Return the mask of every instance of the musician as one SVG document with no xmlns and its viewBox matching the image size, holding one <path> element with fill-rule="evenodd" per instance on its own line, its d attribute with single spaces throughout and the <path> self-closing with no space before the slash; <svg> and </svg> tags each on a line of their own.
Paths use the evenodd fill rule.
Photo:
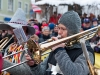
<svg viewBox="0 0 100 75">
<path fill-rule="evenodd" d="M 27 75 L 32 75 L 32 74 L 29 67 L 28 67 L 26 63 L 25 63 L 23 64 L 22 64 L 13 68 L 7 70 L 7 72 L 8 72 L 12 75 L 24 75 L 22 74 Z M 3 69 L 4 69 L 11 66 L 15 65 L 16 62 L 16 64 L 19 63 L 15 61 L 17 61 L 19 60 L 15 60 L 12 58 L 11 57 L 12 61 L 11 63 L 9 60 L 4 59 L 3 65 Z M 17 45 L 16 49 L 16 53 L 18 49 L 17 48 L 22 45 L 18 45 L 18 41 L 17 43 L 13 43 L 8 46 L 8 47 L 5 51 L 6 54 L 10 48 L 9 47 L 11 46 L 15 47 Z M 20 58 L 20 60 L 19 61 L 21 62 L 25 61 L 25 52 L 22 52 Z M 27 35 L 27 38 L 30 38 L 30 36 L 27 32 L 27 27 L 24 27 L 24 30 Z M 23 47 L 22 49 L 24 49 Z M 16 38 L 15 37 L 15 39 L 16 39 Z M 10 50 L 10 52 L 11 52 L 11 51 Z M 12 53 L 13 53 L 13 52 L 12 51 Z M 19 58 L 19 57 L 18 56 L 18 58 Z M 14 61 L 13 62 L 13 60 L 14 60 Z"/>
<path fill-rule="evenodd" d="M 35 65 L 34 61 L 30 58 L 30 56 L 26 54 L 26 56 L 25 54 L 27 60 L 31 60 L 28 62 L 27 63 L 30 67 L 33 73 L 33 75 L 54 75 L 52 74 L 57 75 L 88 75 L 89 73 L 89 69 L 87 63 L 87 62 L 82 51 L 82 49 L 80 43 L 76 43 L 71 46 L 67 46 L 63 43 L 60 44 L 52 48 L 52 52 L 50 53 L 49 57 L 48 57 L 42 62 L 38 65 Z M 62 39 L 63 38 L 79 33 L 81 28 L 81 21 L 78 14 L 74 11 L 69 11 L 65 13 L 64 13 L 60 19 L 59 21 L 58 28 L 59 28 L 58 30 L 58 34 L 61 35 Z M 88 43 L 86 43 L 87 48 L 91 63 L 94 64 L 94 54 L 92 49 Z M 57 40 L 57 38 L 54 39 Z"/>
<path fill-rule="evenodd" d="M 9 23 L 5 24 L 7 23 L 0 24 L 0 28 L 2 29 L 9 30 L 12 32 L 13 32 L 14 35 L 13 29 L 20 28 L 21 27 L 24 31 L 26 35 L 27 39 L 29 39 L 31 35 L 34 35 L 35 31 L 35 29 L 33 27 L 27 26 L 27 21 L 26 20 L 25 13 L 20 7 L 15 13 L 13 17 L 12 18 Z M 8 72 L 12 75 L 32 75 L 32 74 L 29 67 L 25 62 L 24 64 L 22 64 L 13 68 L 12 68 L 6 71 Z M 13 66 L 18 62 L 13 61 L 14 59 L 11 60 L 14 62 L 10 62 L 10 60 L 4 59 L 3 64 L 3 69 L 7 68 L 11 66 Z M 21 62 L 25 61 L 26 60 L 24 54 L 25 56 L 25 52 L 22 52 L 20 56 L 20 59 L 18 63 Z M 11 44 L 11 45 L 16 47 L 16 48 L 13 50 L 17 52 L 18 48 L 17 49 L 16 45 L 18 45 L 18 40 L 16 44 Z M 7 52 L 9 47 L 7 48 L 5 54 Z M 19 47 L 22 45 L 17 46 Z M 24 49 L 23 47 L 22 49 Z M 16 37 L 15 38 L 16 40 Z"/>
</svg>

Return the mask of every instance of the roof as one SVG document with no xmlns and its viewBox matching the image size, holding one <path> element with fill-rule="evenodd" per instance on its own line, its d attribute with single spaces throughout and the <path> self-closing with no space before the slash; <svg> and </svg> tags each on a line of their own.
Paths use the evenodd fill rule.
<svg viewBox="0 0 100 75">
<path fill-rule="evenodd" d="M 38 5 L 42 5 L 46 4 L 53 5 L 57 6 L 61 4 L 69 4 L 73 5 L 74 3 L 77 4 L 82 5 L 80 6 L 91 5 L 97 6 L 95 5 L 100 5 L 100 0 L 90 0 L 92 1 L 88 0 L 40 0 L 42 1 L 38 1 L 34 4 Z"/>
</svg>

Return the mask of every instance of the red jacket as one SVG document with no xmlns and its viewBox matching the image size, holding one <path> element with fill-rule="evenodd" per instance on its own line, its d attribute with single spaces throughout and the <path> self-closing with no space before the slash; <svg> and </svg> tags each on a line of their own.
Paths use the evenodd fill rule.
<svg viewBox="0 0 100 75">
<path fill-rule="evenodd" d="M 58 19 L 60 18 L 56 17 L 52 16 L 53 17 L 50 17 L 49 23 L 52 23 L 57 24 L 58 23 Z"/>
</svg>

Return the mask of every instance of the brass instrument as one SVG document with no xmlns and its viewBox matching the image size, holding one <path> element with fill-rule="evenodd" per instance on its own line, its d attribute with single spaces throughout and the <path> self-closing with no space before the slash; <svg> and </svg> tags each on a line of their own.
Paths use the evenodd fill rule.
<svg viewBox="0 0 100 75">
<path fill-rule="evenodd" d="M 51 48 L 61 43 L 65 43 L 67 45 L 65 46 L 70 46 L 77 42 L 79 42 L 80 39 L 83 38 L 86 40 L 87 40 L 93 37 L 97 32 L 100 27 L 100 26 L 96 26 L 98 27 L 95 27 L 85 31 L 79 33 L 65 38 L 60 39 L 56 41 L 48 42 L 50 43 L 41 44 L 40 46 L 40 50 L 43 52 L 46 50 Z"/>
<path fill-rule="evenodd" d="M 11 38 L 6 37 L 1 40 L 0 41 L 0 51 L 4 49 L 4 48 L 10 41 L 14 36 L 13 34 Z"/>
<path fill-rule="evenodd" d="M 91 38 L 95 35 L 96 35 L 96 34 L 100 28 L 100 26 L 99 26 L 92 28 L 88 30 L 81 32 L 72 36 L 71 36 L 57 40 L 58 41 L 55 41 L 45 44 L 40 45 L 40 47 L 43 52 L 48 49 L 53 47 L 61 43 L 65 43 L 67 47 L 68 46 L 72 46 L 74 43 L 79 42 L 80 42 L 80 39 L 84 39 L 85 41 Z M 90 71 L 91 75 L 100 75 L 100 69 L 96 68 L 92 65 L 90 61 L 88 55 L 85 56 L 88 57 L 86 60 Z M 83 44 L 83 46 L 84 46 L 84 45 Z M 84 53 L 84 50 L 83 51 Z M 86 52 L 85 51 L 85 53 L 86 53 Z"/>
<path fill-rule="evenodd" d="M 91 75 L 97 75 L 100 74 L 96 72 L 100 71 L 100 69 L 95 68 L 91 63 L 90 59 L 89 58 L 89 57 L 85 43 L 85 39 L 81 38 L 83 39 L 80 39 L 80 42 L 82 47 L 83 53 L 85 56 L 85 58 L 87 62 L 90 72 Z"/>
<path fill-rule="evenodd" d="M 36 64 L 39 64 L 41 62 L 40 57 L 41 59 L 40 54 L 39 52 L 41 52 L 37 49 L 38 45 L 32 40 L 30 39 L 27 41 L 28 42 L 22 45 L 24 48 L 24 49 L 11 54 L 6 56 L 2 57 L 4 59 L 11 56 L 15 55 L 22 52 L 28 53 L 32 58 L 34 57 L 34 60 Z M 22 62 L 9 67 L 1 70 L 3 72 L 7 70 L 22 64 L 28 61 L 26 60 Z M 34 56 L 33 55 L 34 53 Z"/>
<path fill-rule="evenodd" d="M 41 59 L 41 54 L 46 51 L 46 50 L 51 48 L 61 43 L 65 43 L 67 45 L 65 46 L 70 46 L 77 42 L 80 42 L 80 39 L 85 38 L 83 39 L 87 40 L 91 38 L 95 35 L 96 35 L 97 32 L 100 28 L 100 26 L 98 26 L 93 28 L 92 28 L 88 30 L 84 31 L 74 35 L 64 38 L 54 41 L 48 43 L 42 44 L 39 45 L 34 42 L 35 41 L 29 40 L 27 43 L 27 48 L 31 50 L 33 50 L 33 54 L 35 54 L 34 57 L 34 58 L 37 64 L 38 62 L 38 65 L 41 61 L 40 57 Z M 93 75 L 98 75 L 97 72 L 98 71 L 100 71 L 100 70 L 96 68 L 94 69 L 93 65 L 92 67 L 89 66 L 89 68 L 96 71 L 95 74 L 91 73 Z M 91 65 L 90 61 L 87 61 L 89 65 L 90 65 Z M 26 59 L 25 63 L 27 61 Z M 22 63 L 23 65 L 23 62 Z"/>
<path fill-rule="evenodd" d="M 35 63 L 38 64 L 41 62 L 41 52 L 39 48 L 39 45 L 35 42 L 33 40 L 29 39 L 27 42 L 27 47 L 30 51 L 27 53 L 33 58 L 34 56 Z M 33 57 L 32 55 L 33 52 Z M 30 52 L 32 53 L 29 53 Z"/>
<path fill-rule="evenodd" d="M 0 47 L 0 50 L 2 50 L 5 44 L 8 40 L 8 37 L 3 38 L 1 41 L 0 39 L 0 45 L 1 43 Z"/>
</svg>

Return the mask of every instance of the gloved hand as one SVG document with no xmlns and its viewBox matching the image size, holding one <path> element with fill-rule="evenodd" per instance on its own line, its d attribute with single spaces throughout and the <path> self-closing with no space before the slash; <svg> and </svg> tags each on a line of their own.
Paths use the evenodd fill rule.
<svg viewBox="0 0 100 75">
<path fill-rule="evenodd" d="M 65 43 L 62 43 L 57 45 L 53 47 L 52 46 L 52 50 L 53 52 L 56 48 L 63 47 L 64 48 L 65 47 Z M 53 40 L 57 41 L 59 39 L 56 37 L 52 37 Z"/>
<path fill-rule="evenodd" d="M 25 57 L 27 61 L 28 59 L 27 64 L 30 66 L 34 66 L 35 64 L 34 60 L 29 56 L 31 55 L 25 54 Z"/>
</svg>

